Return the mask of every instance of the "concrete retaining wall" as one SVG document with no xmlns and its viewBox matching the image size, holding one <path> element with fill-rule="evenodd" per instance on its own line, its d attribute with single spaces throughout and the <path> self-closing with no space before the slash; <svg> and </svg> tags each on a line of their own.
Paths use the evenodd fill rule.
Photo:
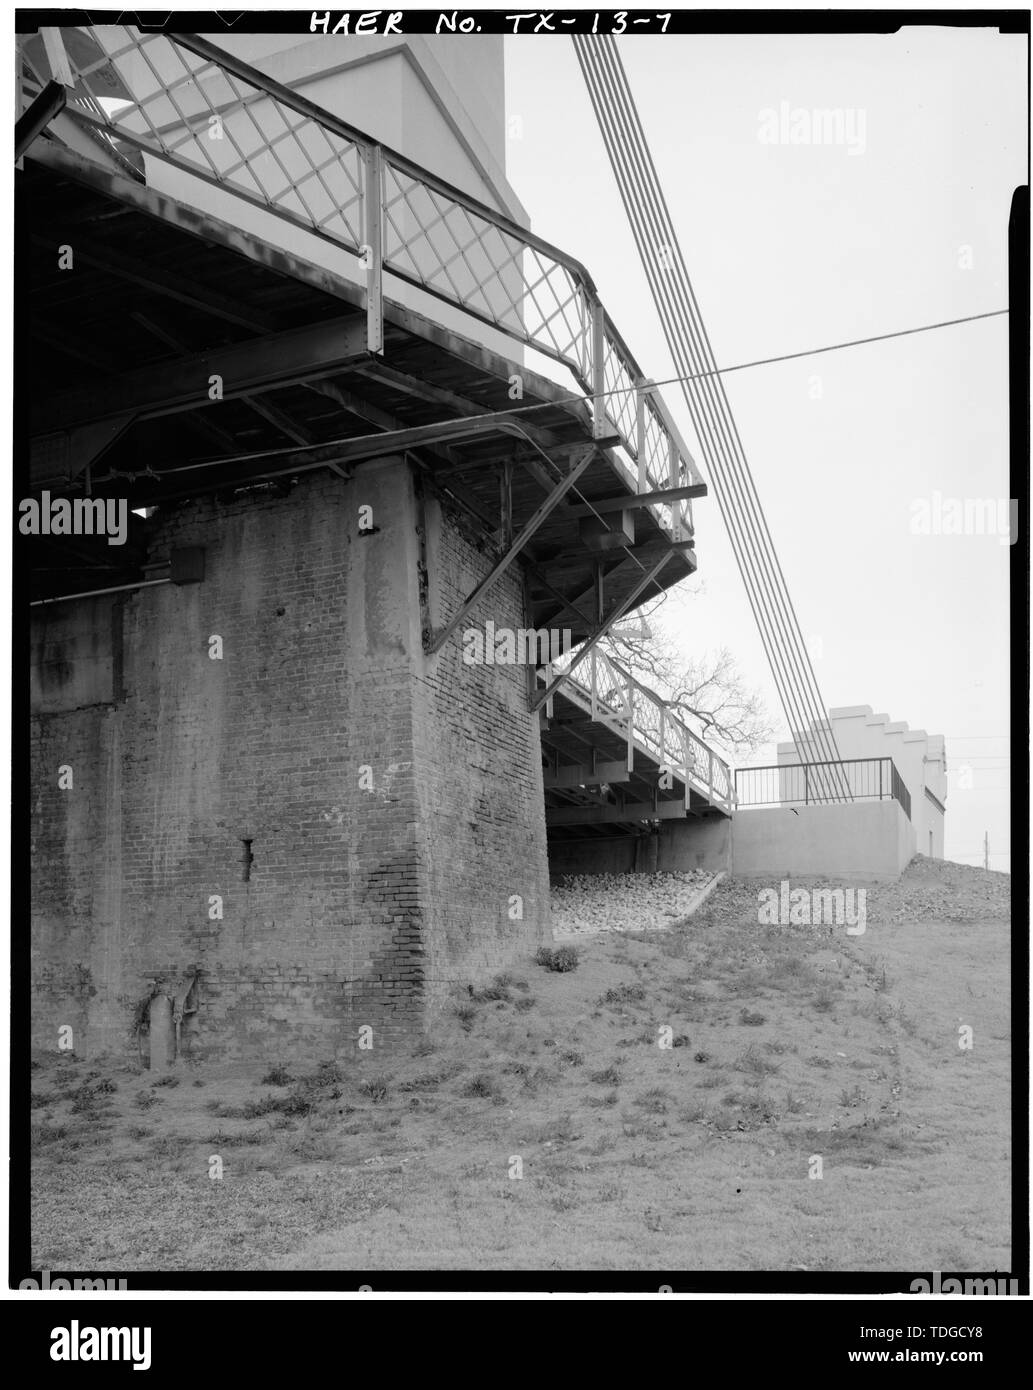
<svg viewBox="0 0 1033 1390">
<path fill-rule="evenodd" d="M 814 875 L 847 880 L 879 881 L 896 879 L 916 852 L 915 831 L 897 802 L 888 800 L 828 806 L 802 806 L 798 808 L 755 808 L 738 812 L 734 818 L 714 817 L 662 823 L 657 837 L 656 870 L 667 872 L 704 868 L 749 877 Z M 550 875 L 624 873 L 641 867 L 635 861 L 635 842 L 631 838 L 550 844 Z"/>
<path fill-rule="evenodd" d="M 915 853 L 914 831 L 898 802 L 887 800 L 823 806 L 803 806 L 796 808 L 756 808 L 739 812 L 733 822 L 732 872 L 743 877 L 812 875 L 847 880 L 885 881 L 897 878 Z"/>
</svg>

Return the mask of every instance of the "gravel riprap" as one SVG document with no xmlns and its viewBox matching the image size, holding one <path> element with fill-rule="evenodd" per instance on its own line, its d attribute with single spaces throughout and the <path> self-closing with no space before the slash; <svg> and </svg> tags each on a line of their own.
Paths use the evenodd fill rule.
<svg viewBox="0 0 1033 1390">
<path fill-rule="evenodd" d="M 564 876 L 550 890 L 554 934 L 557 938 L 612 931 L 646 931 L 666 928 L 687 916 L 700 893 L 716 876 L 712 871 L 697 869 L 674 873 L 581 875 Z"/>
<path fill-rule="evenodd" d="M 970 922 L 1011 920 L 1011 875 L 999 872 L 918 855 L 896 882 L 886 883 L 841 880 L 811 876 L 788 876 L 793 888 L 866 888 L 866 918 L 869 924 L 920 921 Z M 728 874 L 700 908 L 700 918 L 713 925 L 752 923 L 757 920 L 758 892 L 763 889 L 778 889 L 781 876 L 771 875 L 769 879 L 741 879 Z"/>
</svg>

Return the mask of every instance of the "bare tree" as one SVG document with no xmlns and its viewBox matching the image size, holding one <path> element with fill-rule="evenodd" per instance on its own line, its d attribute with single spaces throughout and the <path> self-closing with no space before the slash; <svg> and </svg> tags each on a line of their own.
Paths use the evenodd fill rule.
<svg viewBox="0 0 1033 1390">
<path fill-rule="evenodd" d="M 656 615 L 663 602 L 661 597 L 609 633 L 602 643 L 611 657 L 668 702 L 669 707 L 699 729 L 704 738 L 710 737 L 734 753 L 751 753 L 772 740 L 776 730 L 759 692 L 749 687 L 730 652 L 725 648 L 688 658 L 675 641 L 657 622 Z"/>
</svg>

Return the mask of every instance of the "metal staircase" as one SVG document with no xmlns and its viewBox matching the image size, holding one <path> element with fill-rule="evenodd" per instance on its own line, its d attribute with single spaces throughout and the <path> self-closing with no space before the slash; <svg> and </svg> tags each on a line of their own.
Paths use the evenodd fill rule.
<svg viewBox="0 0 1033 1390">
<path fill-rule="evenodd" d="M 547 825 L 551 828 L 590 825 L 621 825 L 713 813 L 730 816 L 736 807 L 733 770 L 662 699 L 599 649 L 592 649 L 545 706 L 542 733 Z M 571 652 L 543 669 L 538 676 L 547 685 L 572 664 L 577 652 Z"/>
</svg>

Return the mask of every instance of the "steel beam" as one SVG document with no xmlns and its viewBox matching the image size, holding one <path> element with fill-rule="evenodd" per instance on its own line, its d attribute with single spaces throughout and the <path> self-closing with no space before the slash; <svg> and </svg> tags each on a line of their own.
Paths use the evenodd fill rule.
<svg viewBox="0 0 1033 1390">
<path fill-rule="evenodd" d="M 496 418 L 507 419 L 511 426 L 510 432 L 524 440 L 547 462 L 554 465 L 554 456 L 558 453 L 567 453 L 582 447 L 583 440 L 572 442 L 555 439 L 550 432 L 529 427 L 524 420 L 516 422 L 505 412 L 498 412 Z M 558 480 L 535 458 L 525 453 L 515 454 L 509 449 L 504 455 L 497 452 L 466 461 L 457 471 L 466 471 L 471 468 L 492 466 L 511 459 L 517 463 L 537 481 L 548 496 Z M 601 451 L 619 446 L 622 441 L 618 435 L 608 435 L 594 441 L 596 449 Z M 485 418 L 482 414 L 475 414 L 472 419 Z"/>
<path fill-rule="evenodd" d="M 305 384 L 307 389 L 334 402 L 348 413 L 386 431 L 395 431 L 406 428 L 397 417 L 332 381 L 321 380 Z"/>
<path fill-rule="evenodd" d="M 297 444 L 308 445 L 316 442 L 316 437 L 304 426 L 274 404 L 259 397 L 246 395 L 239 398 L 252 410 Z M 131 317 L 177 352 L 183 354 L 190 352 L 188 346 L 178 337 L 154 323 L 141 314 L 133 313 Z M 233 437 L 202 417 L 192 417 L 194 421 L 199 421 L 202 429 L 210 429 L 223 445 L 228 445 L 231 451 L 237 447 Z"/>
<path fill-rule="evenodd" d="M 15 124 L 15 161 L 19 160 L 51 122 L 65 107 L 67 96 L 67 89 L 62 83 L 50 80 Z"/>
<path fill-rule="evenodd" d="M 322 380 L 305 384 L 308 390 L 336 402 L 344 411 L 385 431 L 397 431 L 407 428 L 395 415 L 332 381 Z M 434 486 L 449 494 L 467 510 L 490 535 L 492 528 L 492 520 L 483 510 L 476 499 L 460 485 L 451 481 L 445 486 L 439 481 L 442 475 L 440 470 L 421 460 L 421 466 Z M 426 453 L 444 462 L 449 472 L 458 470 L 459 458 L 450 446 L 443 444 L 421 445 Z"/>
<path fill-rule="evenodd" d="M 619 519 L 615 522 L 604 517 L 582 516 L 578 523 L 578 534 L 580 542 L 589 550 L 596 553 L 633 548 L 635 543 L 635 524 L 630 510 L 623 510 L 618 514 L 610 513 L 611 519 L 615 514 Z"/>
<path fill-rule="evenodd" d="M 105 452 L 129 426 L 132 418 L 129 414 L 68 430 L 33 436 L 30 442 L 29 478 L 32 489 L 56 484 L 65 487 Z"/>
<path fill-rule="evenodd" d="M 646 454 L 646 430 L 645 411 L 643 387 L 645 383 L 637 381 L 636 398 L 636 455 L 639 493 L 644 494 L 648 489 L 648 478 Z"/>
<path fill-rule="evenodd" d="M 422 380 L 388 365 L 379 359 L 357 368 L 361 374 L 408 395 L 442 407 L 464 417 L 475 417 L 492 409 L 483 403 L 443 387 Z M 523 418 L 520 423 L 528 439 L 546 451 L 554 450 L 565 442 L 553 431 L 537 426 Z M 555 482 L 543 472 L 549 492 Z M 615 446 L 621 441 L 615 436 Z"/>
<path fill-rule="evenodd" d="M 88 343 L 80 339 L 63 323 L 57 328 L 55 319 L 44 319 L 33 312 L 29 325 L 30 336 L 49 349 L 89 366 L 94 370 L 120 376 L 125 371 L 125 361 L 96 343 Z"/>
<path fill-rule="evenodd" d="M 296 421 L 285 412 L 260 396 L 245 396 L 241 398 L 252 410 L 285 435 L 299 445 L 309 445 L 316 442 L 316 436 L 305 426 Z"/>
<path fill-rule="evenodd" d="M 223 397 L 229 399 L 335 374 L 365 352 L 365 323 L 349 317 L 212 349 L 165 363 L 155 363 L 127 374 L 118 381 L 74 389 L 42 400 L 34 414 L 34 431 L 43 432 L 94 422 L 129 412 L 144 419 L 208 406 L 209 377 L 221 377 Z"/>
<path fill-rule="evenodd" d="M 539 461 L 525 453 L 515 454 L 510 450 L 500 461 L 495 457 L 467 461 L 465 467 L 461 467 L 456 471 L 463 472 L 472 467 L 495 465 L 499 461 L 504 462 L 515 460 L 527 473 L 531 475 L 548 496 L 558 479 L 549 473 Z M 543 454 L 545 451 L 543 446 L 536 445 Z M 536 442 L 527 437 L 532 444 Z"/>
<path fill-rule="evenodd" d="M 74 252 L 76 260 L 117 278 L 189 307 L 220 318 L 256 333 L 272 333 L 280 326 L 274 317 L 246 304 L 223 295 L 216 290 L 178 272 L 172 273 L 120 251 L 115 252 L 84 237 L 77 231 L 74 240 Z M 34 234 L 32 240 L 39 247 L 52 250 L 59 239 Z"/>
<path fill-rule="evenodd" d="M 606 413 L 605 380 L 605 311 L 597 296 L 591 296 L 589 300 L 590 317 L 592 415 L 592 427 L 594 436 L 599 439 L 608 432 L 608 424 Z"/>
<path fill-rule="evenodd" d="M 363 193 L 364 245 L 362 249 L 366 272 L 366 312 L 368 349 L 372 354 L 382 355 L 384 344 L 383 286 L 383 236 L 382 223 L 383 189 L 382 159 L 380 146 L 368 145 L 360 148 L 365 175 Z"/>
<path fill-rule="evenodd" d="M 60 178 L 70 179 L 179 233 L 239 255 L 270 272 L 284 276 L 364 310 L 366 301 L 364 289 L 328 270 L 207 213 L 202 212 L 101 165 L 97 161 L 48 141 L 34 145 L 28 157 Z M 558 384 L 406 307 L 386 300 L 384 305 L 385 323 L 426 341 L 471 368 L 506 383 L 516 371 L 523 375 L 525 398 L 560 410 L 584 429 L 590 420 L 585 407 Z M 526 437 L 539 443 L 544 437 L 533 426 L 525 426 Z M 484 408 L 474 402 L 474 412 Z"/>
<path fill-rule="evenodd" d="M 74 88 L 75 83 L 60 28 L 41 27 L 40 32 L 49 66 L 54 79 L 68 89 Z"/>
<path fill-rule="evenodd" d="M 523 381 L 525 404 L 540 404 L 543 408 L 552 407 L 566 415 L 582 430 L 589 426 L 590 416 L 584 403 L 551 379 L 532 371 L 521 363 L 505 357 L 471 340 L 418 312 L 393 302 L 388 302 L 384 311 L 388 323 L 433 345 L 474 370 L 495 378 L 500 383 L 508 383 L 514 374 L 519 374 Z"/>
<path fill-rule="evenodd" d="M 532 704 L 532 712 L 539 709 L 550 700 L 556 691 L 570 676 L 583 659 L 590 653 L 609 630 L 623 615 L 672 557 L 669 550 L 644 574 L 642 578 L 608 616 L 604 622 L 581 647 L 568 669 L 555 678 L 536 698 Z"/>
<path fill-rule="evenodd" d="M 642 562 L 637 559 L 638 551 L 649 552 L 654 551 L 664 542 L 652 540 L 639 547 L 628 547 L 617 553 L 622 556 L 613 564 L 605 568 L 605 576 L 607 580 L 614 580 L 622 571 L 626 571 L 633 565 L 640 570 Z M 576 594 L 571 601 L 574 605 L 589 604 L 594 601 L 595 587 L 594 579 L 592 585 Z M 549 614 L 546 625 L 556 620 L 558 613 Z M 667 555 L 675 554 L 674 548 L 668 542 Z M 694 570 L 695 556 L 689 551 Z M 545 557 L 539 557 L 540 561 Z"/>
<path fill-rule="evenodd" d="M 635 802 L 627 801 L 622 805 L 592 806 L 576 806 L 545 809 L 546 827 L 610 823 L 627 823 L 653 819 L 666 820 L 687 819 L 684 803 L 679 799 L 672 801 L 660 801 L 655 806 L 650 802 Z"/>
<path fill-rule="evenodd" d="M 500 491 L 500 541 L 503 548 L 511 545 L 514 537 L 513 528 L 513 501 L 512 490 L 513 468 L 512 460 L 505 460 L 501 467 L 499 479 Z"/>
<path fill-rule="evenodd" d="M 407 395 L 423 401 L 440 406 L 460 417 L 475 418 L 490 411 L 490 407 L 471 398 L 412 376 L 377 360 L 362 364 L 357 370 L 360 374 Z M 553 431 L 540 428 L 525 420 L 520 420 L 521 427 L 527 439 L 545 451 L 553 450 L 564 443 Z M 519 460 L 544 487 L 548 494 L 556 482 L 533 460 Z"/>
<path fill-rule="evenodd" d="M 560 502 L 588 466 L 596 452 L 595 445 L 584 445 L 582 457 L 572 464 L 567 474 L 556 484 L 551 493 L 534 512 L 506 552 L 468 596 L 448 624 L 433 635 L 433 640 L 424 648 L 427 654 L 432 655 L 439 651 L 455 630 L 488 589 L 509 566 Z"/>
<path fill-rule="evenodd" d="M 582 517 L 673 503 L 678 500 L 707 496 L 707 485 L 701 483 L 643 493 L 632 494 L 595 500 L 569 508 L 570 515 Z"/>
<path fill-rule="evenodd" d="M 597 762 L 595 766 L 575 764 L 562 766 L 551 772 L 543 773 L 544 790 L 546 790 L 631 782 L 633 774 L 625 759 L 615 761 Z"/>
<path fill-rule="evenodd" d="M 523 439 L 521 428 L 504 412 L 499 415 L 484 415 L 473 419 L 450 421 L 362 436 L 303 449 L 262 451 L 261 462 L 271 465 L 279 463 L 282 471 L 304 470 L 330 463 L 343 464 L 360 462 L 421 447 L 468 440 L 492 433 L 506 433 Z M 572 447 L 589 449 L 589 458 L 597 446 L 583 443 Z M 231 464 L 236 461 L 231 457 L 225 463 Z"/>
<path fill-rule="evenodd" d="M 561 605 L 560 612 L 568 611 L 574 614 L 584 625 L 586 629 L 592 628 L 592 622 L 583 611 L 570 603 L 562 593 L 549 582 L 538 563 L 524 560 L 531 574 L 537 582 L 538 586 L 542 589 Z"/>
<path fill-rule="evenodd" d="M 542 730 L 541 738 L 543 750 L 556 754 L 553 771 L 560 767 L 558 756 L 570 756 L 569 743 L 575 741 L 587 749 L 590 757 L 595 757 L 603 744 L 601 740 L 579 732 L 578 727 L 586 728 L 591 734 L 592 726 L 591 721 L 581 726 L 575 727 L 561 720 L 553 719 L 547 728 Z M 653 789 L 646 771 L 635 767 L 634 762 L 626 755 L 611 765 L 627 767 L 629 776 L 626 780 Z M 619 743 L 623 740 L 610 726 L 602 725 L 603 730 L 614 740 Z M 561 736 L 563 743 L 556 741 Z M 678 781 L 683 780 L 679 774 Z"/>
</svg>

